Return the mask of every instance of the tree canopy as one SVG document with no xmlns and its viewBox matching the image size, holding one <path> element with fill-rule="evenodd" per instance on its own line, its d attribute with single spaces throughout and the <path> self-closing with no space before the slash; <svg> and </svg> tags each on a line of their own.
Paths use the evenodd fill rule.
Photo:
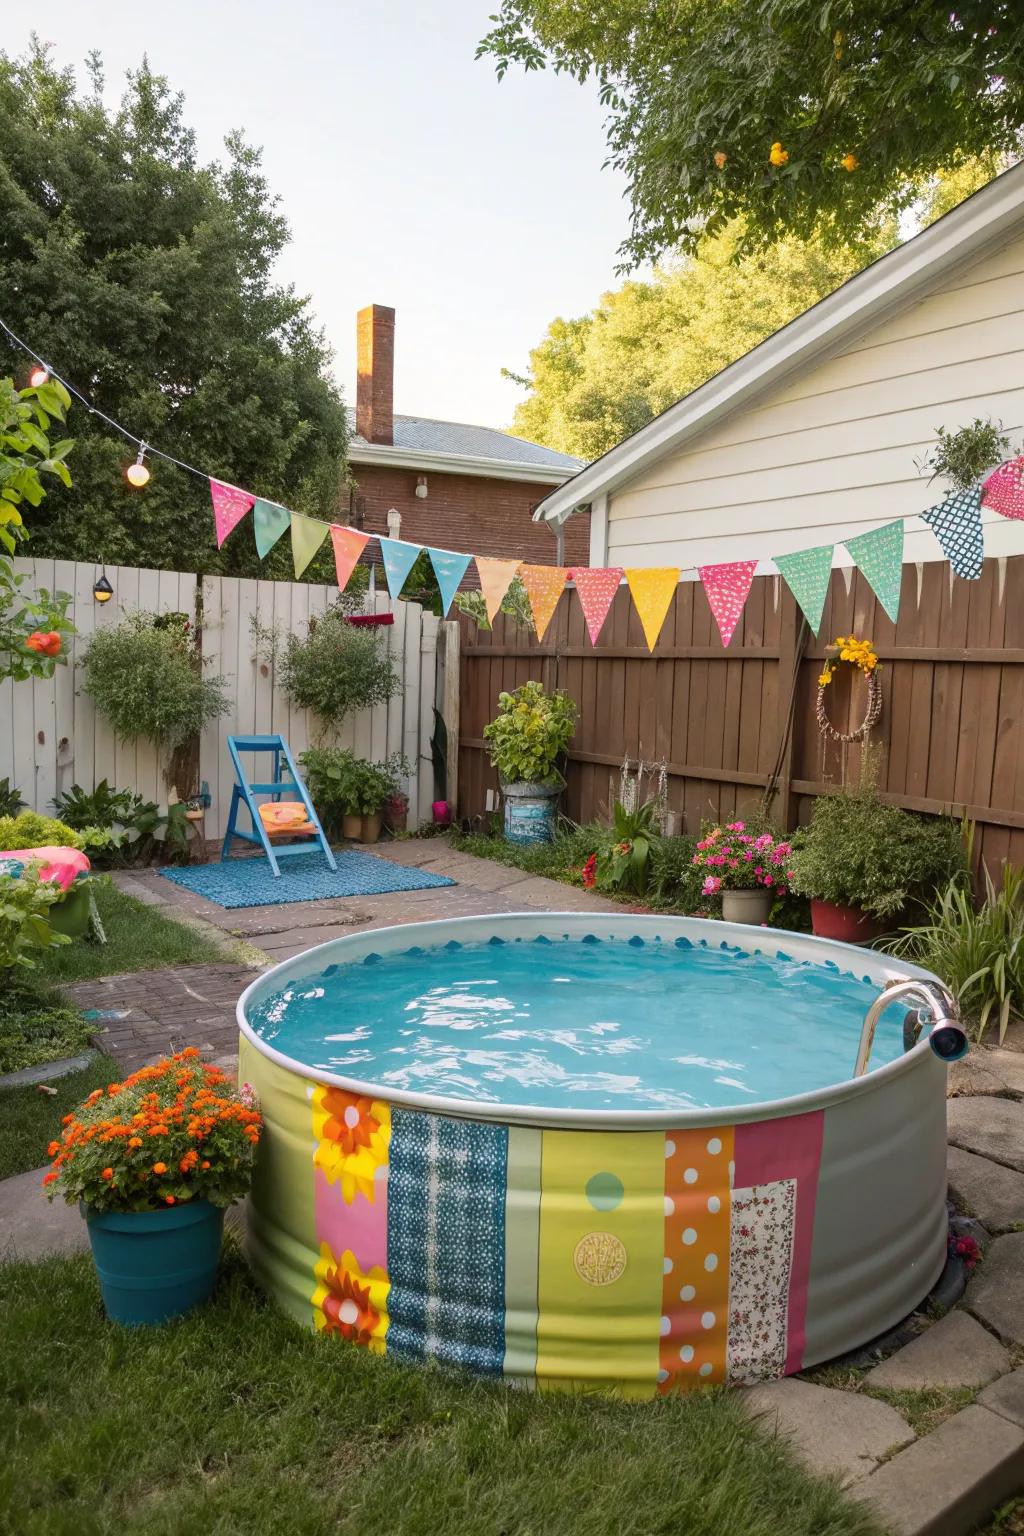
<svg viewBox="0 0 1024 1536">
<path fill-rule="evenodd" d="M 335 516 L 345 482 L 346 417 L 339 393 L 327 374 L 330 354 L 302 296 L 273 280 L 274 261 L 288 240 L 288 228 L 260 169 L 260 154 L 235 133 L 228 137 L 224 163 L 200 164 L 181 98 L 145 62 L 130 75 L 118 109 L 104 108 L 100 59 L 89 58 L 87 90 L 80 93 L 72 72 L 56 70 L 39 44 L 22 60 L 0 54 L 0 317 L 100 409 L 169 454 L 302 512 Z M 254 573 L 259 568 L 251 538 L 242 527 L 217 553 L 207 484 L 157 459 L 145 491 L 129 490 L 122 469 L 135 458 L 132 446 L 95 417 L 77 409 L 74 487 L 40 505 L 33 518 L 33 554 L 192 570 Z M 0 335 L 0 372 L 24 376 L 28 359 Z M 286 539 L 263 566 L 264 574 L 290 574 Z"/>
<path fill-rule="evenodd" d="M 500 76 L 513 65 L 566 72 L 581 81 L 596 77 L 607 112 L 609 160 L 628 176 L 633 227 L 621 250 L 627 267 L 679 247 L 689 250 L 742 215 L 747 243 L 771 244 L 783 233 L 843 241 L 871 232 L 880 210 L 890 215 L 911 203 L 923 178 L 986 152 L 1019 155 L 1024 131 L 1024 39 L 1019 0 L 906 0 L 644 0 L 504 0 L 477 52 L 494 56 Z"/>
</svg>

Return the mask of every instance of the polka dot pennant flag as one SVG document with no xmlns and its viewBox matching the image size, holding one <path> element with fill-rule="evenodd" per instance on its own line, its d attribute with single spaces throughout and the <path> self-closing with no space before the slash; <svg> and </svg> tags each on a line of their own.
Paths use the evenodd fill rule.
<svg viewBox="0 0 1024 1536">
<path fill-rule="evenodd" d="M 302 514 L 291 513 L 291 531 L 294 571 L 296 580 L 302 575 L 326 538 L 330 525 Z"/>
<path fill-rule="evenodd" d="M 484 598 L 488 621 L 493 624 L 502 602 L 519 568 L 519 561 L 475 556 L 475 561 Z"/>
<path fill-rule="evenodd" d="M 698 574 L 703 585 L 724 646 L 728 646 L 743 610 L 750 589 L 757 561 L 750 560 L 698 567 Z"/>
<path fill-rule="evenodd" d="M 335 558 L 337 584 L 340 591 L 344 591 L 355 567 L 369 539 L 368 535 L 346 527 L 331 525 L 330 530 Z"/>
<path fill-rule="evenodd" d="M 772 558 L 805 616 L 814 635 L 819 634 L 825 601 L 828 592 L 833 561 L 834 545 L 831 544 Z"/>
<path fill-rule="evenodd" d="M 256 547 L 259 558 L 263 559 L 289 527 L 291 515 L 288 510 L 278 505 L 261 499 L 256 499 L 253 511 L 253 524 Z"/>
<path fill-rule="evenodd" d="M 519 571 L 531 604 L 538 640 L 542 640 L 557 606 L 568 575 L 568 568 L 548 566 L 523 565 Z"/>
<path fill-rule="evenodd" d="M 679 568 L 625 568 L 624 573 L 635 606 L 642 625 L 649 650 L 653 651 L 676 591 L 680 573 Z"/>
<path fill-rule="evenodd" d="M 223 482 L 210 478 L 209 482 L 215 520 L 217 548 L 221 547 L 224 541 L 238 523 L 250 510 L 254 505 L 255 497 L 246 491 Z"/>
<path fill-rule="evenodd" d="M 422 552 L 422 547 L 405 541 L 381 537 L 379 541 L 389 590 L 392 599 L 397 599 L 417 559 Z"/>
<path fill-rule="evenodd" d="M 623 577 L 622 567 L 605 568 L 579 568 L 572 570 L 571 574 L 575 582 L 591 643 L 596 646 L 602 628 Z"/>
<path fill-rule="evenodd" d="M 428 547 L 428 552 L 440 590 L 444 616 L 446 616 L 472 556 Z"/>
<path fill-rule="evenodd" d="M 981 489 L 976 487 L 969 490 L 952 492 L 941 503 L 922 514 L 922 518 L 932 529 L 944 553 L 955 573 L 962 578 L 971 580 L 981 578 L 984 554 L 981 514 Z"/>
<path fill-rule="evenodd" d="M 890 619 L 895 623 L 899 614 L 904 537 L 904 523 L 902 519 L 861 535 L 842 540 L 846 550 L 868 581 Z"/>
<path fill-rule="evenodd" d="M 1002 464 L 985 480 L 982 490 L 982 503 L 1010 519 L 1024 520 L 1024 454 Z"/>
</svg>

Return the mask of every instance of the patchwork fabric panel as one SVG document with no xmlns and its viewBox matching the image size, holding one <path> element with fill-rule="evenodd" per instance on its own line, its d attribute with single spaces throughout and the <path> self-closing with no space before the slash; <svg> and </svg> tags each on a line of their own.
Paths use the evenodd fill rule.
<svg viewBox="0 0 1024 1536">
<path fill-rule="evenodd" d="M 732 1196 L 728 1360 L 728 1380 L 736 1384 L 773 1380 L 784 1374 L 789 1326 L 789 1290 L 791 1277 L 797 1189 L 794 1179 L 734 1190 Z"/>
<path fill-rule="evenodd" d="M 703 1385 L 725 1381 L 730 1302 L 730 1180 L 733 1163 L 733 1127 L 670 1131 L 665 1139 L 664 1266 L 658 1385 L 663 1392 L 677 1386 Z"/>
</svg>

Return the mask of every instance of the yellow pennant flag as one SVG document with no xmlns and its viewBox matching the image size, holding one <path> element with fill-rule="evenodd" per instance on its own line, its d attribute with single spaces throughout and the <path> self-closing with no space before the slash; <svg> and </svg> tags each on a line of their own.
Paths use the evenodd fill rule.
<svg viewBox="0 0 1024 1536">
<path fill-rule="evenodd" d="M 654 649 L 675 593 L 680 574 L 679 568 L 626 568 L 624 573 L 650 650 Z"/>
<path fill-rule="evenodd" d="M 488 621 L 493 625 L 495 617 L 514 577 L 519 569 L 519 561 L 475 556 L 475 561 L 485 602 Z"/>
<path fill-rule="evenodd" d="M 528 565 L 524 564 L 519 571 L 531 604 L 538 640 L 542 640 L 557 606 L 568 575 L 568 568 Z"/>
</svg>

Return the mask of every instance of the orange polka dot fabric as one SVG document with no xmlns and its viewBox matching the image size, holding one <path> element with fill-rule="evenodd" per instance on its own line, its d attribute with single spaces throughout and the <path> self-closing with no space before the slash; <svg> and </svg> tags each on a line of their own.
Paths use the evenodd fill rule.
<svg viewBox="0 0 1024 1536">
<path fill-rule="evenodd" d="M 731 1208 L 730 1191 L 733 1163 L 734 1129 L 724 1127 L 669 1131 L 665 1139 L 664 1264 L 658 1386 L 663 1393 L 677 1386 L 689 1387 L 725 1382 L 727 1365 Z"/>
</svg>

